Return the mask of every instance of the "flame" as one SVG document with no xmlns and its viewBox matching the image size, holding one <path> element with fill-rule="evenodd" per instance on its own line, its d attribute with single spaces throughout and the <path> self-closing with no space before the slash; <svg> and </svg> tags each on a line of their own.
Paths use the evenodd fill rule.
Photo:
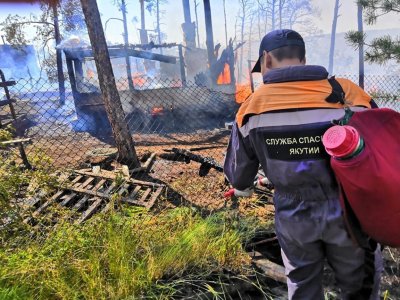
<svg viewBox="0 0 400 300">
<path fill-rule="evenodd" d="M 95 74 L 93 70 L 89 68 L 88 68 L 86 72 L 86 77 L 89 79 L 93 79 L 95 76 Z"/>
<path fill-rule="evenodd" d="M 251 87 L 250 83 L 247 83 L 243 84 L 236 84 L 235 101 L 239 104 L 243 103 L 252 93 Z"/>
<path fill-rule="evenodd" d="M 151 115 L 154 117 L 155 116 L 162 116 L 164 113 L 164 108 L 161 106 L 155 106 L 157 107 L 153 107 L 151 111 Z"/>
<path fill-rule="evenodd" d="M 146 84 L 147 80 L 146 79 L 145 74 L 137 72 L 133 73 L 132 74 L 132 80 L 135 87 L 142 87 Z"/>
<path fill-rule="evenodd" d="M 171 82 L 171 87 L 175 88 L 179 88 L 182 87 L 182 81 L 180 79 L 176 79 Z"/>
<path fill-rule="evenodd" d="M 230 68 L 228 64 L 226 63 L 225 62 L 223 73 L 222 71 L 217 80 L 217 84 L 221 85 L 222 84 L 230 84 L 231 82 L 230 72 Z"/>
</svg>

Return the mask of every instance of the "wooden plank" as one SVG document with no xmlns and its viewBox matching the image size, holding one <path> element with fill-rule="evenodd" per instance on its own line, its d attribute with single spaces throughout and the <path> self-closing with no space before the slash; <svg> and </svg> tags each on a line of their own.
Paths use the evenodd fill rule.
<svg viewBox="0 0 400 300">
<path fill-rule="evenodd" d="M 97 191 L 103 187 L 103 186 L 106 182 L 106 181 L 105 179 L 101 179 L 94 187 L 92 190 L 95 191 Z"/>
<path fill-rule="evenodd" d="M 284 267 L 273 262 L 263 257 L 261 253 L 255 251 L 250 253 L 249 253 L 252 258 L 252 263 L 257 267 L 263 271 L 266 276 L 275 280 L 276 281 L 286 284 L 287 280 Z"/>
<path fill-rule="evenodd" d="M 36 217 L 43 212 L 46 208 L 50 206 L 51 203 L 55 201 L 60 197 L 61 197 L 64 192 L 64 190 L 61 190 L 55 194 L 48 200 L 43 204 L 36 210 L 32 213 L 32 217 Z M 24 220 L 24 223 L 28 223 L 29 222 L 31 218 L 28 218 Z"/>
<path fill-rule="evenodd" d="M 61 207 L 62 206 L 66 206 L 74 199 L 77 194 L 76 193 L 72 193 L 68 195 L 67 194 L 67 198 L 66 196 L 62 202 L 60 202 Z"/>
<path fill-rule="evenodd" d="M 153 207 L 155 202 L 161 193 L 163 191 L 164 187 L 159 187 L 152 195 L 150 201 L 147 202 L 145 206 L 149 209 Z"/>
<path fill-rule="evenodd" d="M 104 194 L 109 195 L 111 194 L 112 190 L 116 187 L 116 183 L 114 181 L 104 192 Z"/>
<path fill-rule="evenodd" d="M 87 179 L 80 185 L 77 187 L 84 189 L 82 188 L 86 188 L 91 182 L 95 180 L 95 179 L 94 177 L 90 177 Z"/>
<path fill-rule="evenodd" d="M 0 82 L 0 88 L 8 87 L 13 86 L 16 84 L 16 81 L 3 81 L 5 82 Z"/>
<path fill-rule="evenodd" d="M 264 244 L 272 242 L 277 241 L 277 237 L 276 236 L 266 239 L 256 242 L 250 243 L 245 246 L 249 247 L 253 247 L 257 245 Z"/>
<path fill-rule="evenodd" d="M 12 101 L 6 100 L 1 100 L 0 103 L 0 107 L 5 106 L 6 106 L 12 103 Z"/>
<path fill-rule="evenodd" d="M 131 169 L 131 174 L 144 171 L 147 172 L 148 172 L 150 167 L 154 160 L 156 156 L 156 153 L 152 153 L 148 159 L 146 161 L 143 166 L 136 168 L 132 170 Z"/>
<path fill-rule="evenodd" d="M 110 208 L 111 210 L 113 204 L 115 203 L 113 202 L 108 202 L 105 207 L 101 210 L 101 213 L 105 213 L 109 211 L 110 211 Z"/>
<path fill-rule="evenodd" d="M 127 194 L 128 192 L 129 184 L 125 184 L 127 183 L 123 184 L 123 185 L 119 187 L 118 195 L 123 196 L 125 192 Z"/>
<path fill-rule="evenodd" d="M 147 51 L 137 50 L 131 48 L 127 49 L 121 48 L 109 48 L 109 57 L 125 57 L 128 55 L 134 57 L 141 58 L 163 62 L 165 63 L 176 64 L 177 58 L 173 56 L 169 56 L 151 52 Z M 82 49 L 66 48 L 64 51 L 67 57 L 71 59 L 81 59 L 86 57 L 93 58 L 93 53 L 91 49 Z"/>
<path fill-rule="evenodd" d="M 136 186 L 132 193 L 127 197 L 122 199 L 121 198 L 121 202 L 127 203 L 133 205 L 139 205 L 138 201 L 136 200 L 135 199 L 136 196 L 141 188 L 141 186 Z"/>
<path fill-rule="evenodd" d="M 143 203 L 143 205 L 145 205 L 146 199 L 151 192 L 152 190 L 151 188 L 147 188 L 143 194 L 140 200 L 139 199 L 139 203 Z"/>
<path fill-rule="evenodd" d="M 74 177 L 74 181 L 73 179 L 70 184 L 72 185 L 76 184 L 81 180 L 83 176 L 82 175 L 78 175 L 75 179 Z"/>
<path fill-rule="evenodd" d="M 103 193 L 101 192 L 89 190 L 83 188 L 72 186 L 66 186 L 65 189 L 79 193 L 81 193 L 92 196 L 104 198 L 109 198 L 110 196 L 110 195 L 103 192 Z"/>
<path fill-rule="evenodd" d="M 116 175 L 114 172 L 105 170 L 100 170 L 102 171 L 98 173 L 94 173 L 80 170 L 75 170 L 74 172 L 78 174 L 96 177 L 107 179 L 115 180 L 117 176 Z M 154 187 L 163 186 L 160 184 L 144 181 L 136 180 L 137 179 L 127 178 L 125 177 L 124 179 L 128 182 L 135 184 L 138 184 L 146 186 L 156 186 Z"/>
<path fill-rule="evenodd" d="M 77 221 L 76 224 L 80 224 L 90 218 L 101 205 L 102 201 L 102 199 L 101 198 L 97 198 L 91 205 L 83 214 Z"/>
<path fill-rule="evenodd" d="M 140 190 L 141 188 L 141 186 L 136 186 L 135 188 L 130 195 L 129 198 L 134 199 Z"/>
<path fill-rule="evenodd" d="M 29 207 L 35 207 L 40 203 L 41 199 L 40 197 L 33 197 L 29 199 L 23 204 Z"/>
<path fill-rule="evenodd" d="M 88 200 L 89 198 L 90 197 L 86 195 L 78 201 L 74 206 L 73 209 L 78 210 L 80 210 Z"/>
<path fill-rule="evenodd" d="M 31 139 L 29 138 L 26 138 L 22 139 L 17 139 L 6 141 L 4 141 L 0 142 L 1 145 L 9 145 L 21 143 L 26 143 L 31 141 Z"/>
</svg>

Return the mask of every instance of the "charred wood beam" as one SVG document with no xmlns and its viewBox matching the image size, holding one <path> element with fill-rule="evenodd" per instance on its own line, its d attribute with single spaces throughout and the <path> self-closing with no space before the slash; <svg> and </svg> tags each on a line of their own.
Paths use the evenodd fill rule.
<svg viewBox="0 0 400 300">
<path fill-rule="evenodd" d="M 75 105 L 77 106 L 78 98 L 78 93 L 76 84 L 76 80 L 73 65 L 73 61 L 72 59 L 67 57 L 66 60 L 67 69 L 70 82 Z"/>
<path fill-rule="evenodd" d="M 1 88 L 13 86 L 17 83 L 14 81 L 7 81 L 3 82 L 0 82 L 0 86 Z"/>
<path fill-rule="evenodd" d="M 176 57 L 159 54 L 150 52 L 131 49 L 126 50 L 124 49 L 117 49 L 109 48 L 108 51 L 110 57 L 126 57 L 126 55 L 134 57 L 163 62 L 165 63 L 176 64 Z M 76 60 L 77 59 L 82 60 L 85 58 L 93 58 L 93 51 L 90 49 L 64 49 L 65 54 L 68 58 Z"/>
<path fill-rule="evenodd" d="M 214 160 L 213 158 L 209 157 L 204 157 L 200 155 L 196 154 L 184 149 L 174 148 L 172 148 L 172 152 L 179 156 L 182 156 L 186 158 L 190 161 L 195 161 L 201 163 L 201 165 L 199 171 L 199 176 L 203 177 L 207 175 L 209 172 L 211 168 L 213 168 L 219 172 L 223 172 L 223 167 Z"/>
<path fill-rule="evenodd" d="M 265 258 L 261 253 L 255 251 L 248 254 L 252 257 L 252 264 L 256 266 L 257 268 L 261 269 L 266 276 L 273 279 L 278 282 L 285 283 L 286 285 L 287 280 L 284 267 L 273 262 Z"/>
<path fill-rule="evenodd" d="M 186 78 L 185 65 L 183 53 L 182 49 L 182 45 L 179 45 L 179 51 L 180 69 L 182 85 L 185 87 L 187 83 Z"/>
</svg>

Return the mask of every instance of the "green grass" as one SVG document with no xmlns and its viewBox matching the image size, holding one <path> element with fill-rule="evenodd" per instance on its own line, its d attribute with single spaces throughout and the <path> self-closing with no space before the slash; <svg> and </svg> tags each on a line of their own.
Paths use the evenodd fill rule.
<svg viewBox="0 0 400 300">
<path fill-rule="evenodd" d="M 66 222 L 60 225 L 45 238 L 39 235 L 27 239 L 17 247 L 3 247 L 0 251 L 0 299 L 137 299 L 143 297 L 157 299 L 169 299 L 189 287 L 208 292 L 216 293 L 207 280 L 215 273 L 245 274 L 249 269 L 250 260 L 242 248 L 242 243 L 254 233 L 254 222 L 244 219 L 240 221 L 233 219 L 226 213 L 215 214 L 206 218 L 201 217 L 190 208 L 180 208 L 153 215 L 142 209 L 137 208 L 97 216 L 82 226 L 73 225 Z"/>
<path fill-rule="evenodd" d="M 257 226 L 269 227 L 261 224 L 252 216 L 238 218 L 237 214 L 228 212 L 218 213 L 205 217 L 190 208 L 179 208 L 162 212 L 155 215 L 142 208 L 128 208 L 103 214 L 99 214 L 81 226 L 64 221 L 70 212 L 64 209 L 52 208 L 54 214 L 49 217 L 59 216 L 60 220 L 55 229 L 45 226 L 52 223 L 44 217 L 36 228 L 30 227 L 22 222 L 24 212 L 18 203 L 19 199 L 42 191 L 42 194 L 49 193 L 63 183 L 54 175 L 50 175 L 51 159 L 39 152 L 29 152 L 29 161 L 35 166 L 35 170 L 27 170 L 20 167 L 17 151 L 1 151 L 0 156 L 0 300 L 39 299 L 168 299 L 181 297 L 190 291 L 195 294 L 206 293 L 217 299 L 224 299 L 223 288 L 227 278 L 233 275 L 250 284 L 257 284 L 248 281 L 247 275 L 253 275 L 250 265 L 250 259 L 241 246 L 254 235 Z M 10 131 L 0 129 L 0 140 L 11 139 Z"/>
</svg>

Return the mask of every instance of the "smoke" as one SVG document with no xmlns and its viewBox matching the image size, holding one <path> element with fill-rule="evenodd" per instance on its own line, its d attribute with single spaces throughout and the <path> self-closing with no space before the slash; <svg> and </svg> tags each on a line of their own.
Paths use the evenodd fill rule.
<svg viewBox="0 0 400 300">
<path fill-rule="evenodd" d="M 60 49 L 62 50 L 70 48 L 82 48 L 89 47 L 90 45 L 90 43 L 81 37 L 73 34 L 74 35 L 71 35 L 67 38 L 60 42 L 56 47 L 56 49 Z"/>
<path fill-rule="evenodd" d="M 15 48 L 10 45 L 0 45 L 0 69 L 2 69 L 5 75 L 6 79 L 17 79 L 26 78 L 26 79 L 39 78 L 40 72 L 36 58 L 35 48 L 31 45 L 28 45 L 19 49 Z"/>
</svg>

